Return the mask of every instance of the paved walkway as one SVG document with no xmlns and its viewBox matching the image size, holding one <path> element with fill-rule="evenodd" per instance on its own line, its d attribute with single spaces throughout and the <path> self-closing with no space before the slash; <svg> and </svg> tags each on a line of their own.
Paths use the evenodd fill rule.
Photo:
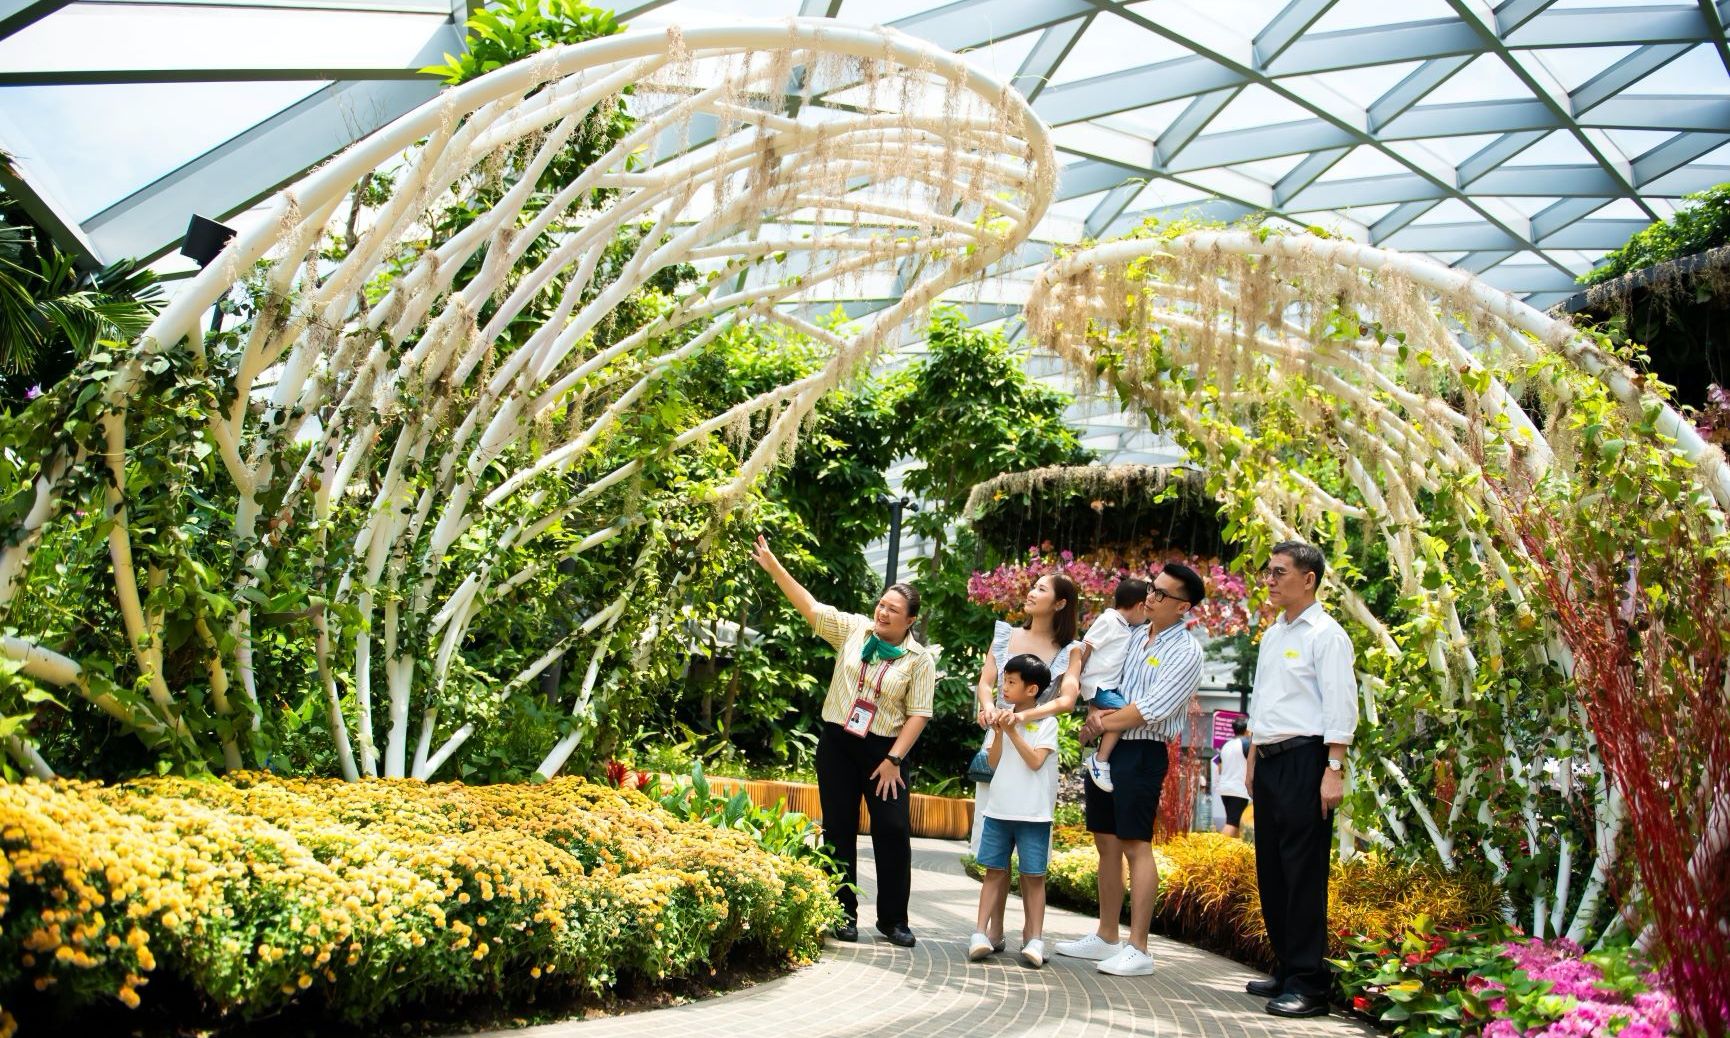
<svg viewBox="0 0 1730 1038">
<path fill-rule="evenodd" d="M 912 921 L 919 942 L 913 950 L 896 949 L 875 932 L 871 910 L 874 880 L 868 840 L 861 839 L 861 884 L 866 888 L 859 944 L 828 942 L 820 962 L 755 987 L 680 1006 L 622 1016 L 490 1033 L 497 1038 L 686 1038 L 749 1035 L 777 1038 L 812 1036 L 960 1036 L 982 1038 L 1002 1034 L 1033 1035 L 1364 1036 L 1375 1032 L 1338 1016 L 1289 1021 L 1264 1014 L 1261 1001 L 1244 993 L 1243 983 L 1257 974 L 1230 960 L 1155 936 L 1149 941 L 1157 972 L 1148 978 L 1116 978 L 1096 973 L 1092 963 L 1057 956 L 1038 972 L 1022 967 L 1015 956 L 1021 924 L 1018 898 L 1009 901 L 1008 952 L 976 964 L 966 959 L 966 943 L 973 929 L 979 886 L 962 872 L 958 859 L 967 846 L 959 841 L 915 840 Z M 1092 929 L 1092 919 L 1053 907 L 1045 920 L 1048 939 L 1077 936 Z"/>
</svg>

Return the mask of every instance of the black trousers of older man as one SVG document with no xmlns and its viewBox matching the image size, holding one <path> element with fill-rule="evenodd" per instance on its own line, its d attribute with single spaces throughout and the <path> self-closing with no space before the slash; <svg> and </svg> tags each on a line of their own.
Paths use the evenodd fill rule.
<svg viewBox="0 0 1730 1038">
<path fill-rule="evenodd" d="M 1331 812 L 1323 813 L 1319 788 L 1327 765 L 1327 747 L 1318 737 L 1288 746 L 1275 745 L 1276 753 L 1268 754 L 1258 745 L 1253 777 L 1253 791 L 1257 877 L 1264 919 L 1277 964 L 1273 976 L 1285 992 L 1326 999 L 1332 991 L 1332 974 L 1326 962 L 1328 885 L 1332 838 Z"/>
</svg>

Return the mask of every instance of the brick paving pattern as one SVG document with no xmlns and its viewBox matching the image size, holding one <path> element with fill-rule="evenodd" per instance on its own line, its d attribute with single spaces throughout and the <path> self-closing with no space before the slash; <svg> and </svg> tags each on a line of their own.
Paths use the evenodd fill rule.
<svg viewBox="0 0 1730 1038">
<path fill-rule="evenodd" d="M 674 1007 L 613 1017 L 488 1033 L 496 1038 L 608 1038 L 689 1038 L 744 1035 L 784 1038 L 807 1036 L 962 1036 L 1029 1035 L 1364 1036 L 1376 1032 L 1338 1016 L 1293 1020 L 1270 1017 L 1242 985 L 1257 974 L 1228 959 L 1156 936 L 1149 940 L 1157 971 L 1149 977 L 1118 978 L 1096 973 L 1092 963 L 1056 956 L 1037 972 L 1021 966 L 1016 956 L 1021 923 L 1018 898 L 1010 898 L 1007 951 L 978 964 L 967 961 L 966 946 L 973 929 L 979 887 L 959 868 L 965 842 L 915 839 L 912 920 L 919 944 L 912 950 L 897 949 L 875 932 L 871 910 L 874 882 L 868 838 L 861 840 L 861 941 L 852 945 L 828 941 L 821 962 L 752 988 Z M 1089 932 L 1094 921 L 1073 912 L 1054 908 L 1047 911 L 1046 944 Z"/>
</svg>

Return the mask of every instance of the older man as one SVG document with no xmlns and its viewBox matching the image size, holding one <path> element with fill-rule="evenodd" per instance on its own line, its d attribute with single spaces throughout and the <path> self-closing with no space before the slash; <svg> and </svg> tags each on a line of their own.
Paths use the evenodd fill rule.
<svg viewBox="0 0 1730 1038">
<path fill-rule="evenodd" d="M 1245 775 L 1256 807 L 1256 864 L 1262 911 L 1277 965 L 1272 978 L 1248 982 L 1247 992 L 1269 998 L 1265 1009 L 1274 1015 L 1298 1017 L 1326 1014 L 1332 978 L 1326 964 L 1328 883 L 1331 854 L 1331 814 L 1343 799 L 1343 767 L 1358 719 L 1353 646 L 1347 633 L 1316 601 L 1325 561 L 1318 548 L 1297 540 L 1274 545 L 1264 575 L 1269 603 L 1282 611 L 1261 640 L 1250 709 L 1251 746 Z"/>
<path fill-rule="evenodd" d="M 1155 578 L 1148 599 L 1148 624 L 1131 636 L 1118 687 L 1129 703 L 1115 710 L 1093 710 L 1082 734 L 1090 738 L 1108 730 L 1124 733 L 1112 756 L 1112 792 L 1103 791 L 1089 778 L 1085 784 L 1087 828 L 1093 833 L 1099 857 L 1097 888 L 1100 913 L 1096 933 L 1056 945 L 1060 955 L 1098 960 L 1098 972 L 1119 976 L 1143 976 L 1154 970 L 1146 945 L 1159 878 L 1150 842 L 1168 767 L 1168 743 L 1181 734 L 1189 705 L 1199 688 L 1203 653 L 1186 628 L 1185 616 L 1204 599 L 1205 585 L 1200 575 L 1185 565 L 1170 562 Z M 1124 894 L 1122 862 L 1128 858 L 1132 914 L 1128 943 L 1119 944 L 1119 924 Z"/>
</svg>

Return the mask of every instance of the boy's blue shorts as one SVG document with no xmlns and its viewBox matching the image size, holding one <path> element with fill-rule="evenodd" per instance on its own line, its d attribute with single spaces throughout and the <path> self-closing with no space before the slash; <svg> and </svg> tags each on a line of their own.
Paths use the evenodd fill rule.
<svg viewBox="0 0 1730 1038">
<path fill-rule="evenodd" d="M 979 852 L 976 860 L 984 868 L 1008 871 L 1011 851 L 1016 853 L 1021 875 L 1043 876 L 1048 868 L 1052 828 L 1051 822 L 1009 821 L 986 816 L 983 821 Z"/>
<path fill-rule="evenodd" d="M 1090 702 L 1090 706 L 1100 709 L 1119 709 L 1128 705 L 1127 699 L 1116 689 L 1102 689 L 1096 691 L 1093 698 Z"/>
</svg>

